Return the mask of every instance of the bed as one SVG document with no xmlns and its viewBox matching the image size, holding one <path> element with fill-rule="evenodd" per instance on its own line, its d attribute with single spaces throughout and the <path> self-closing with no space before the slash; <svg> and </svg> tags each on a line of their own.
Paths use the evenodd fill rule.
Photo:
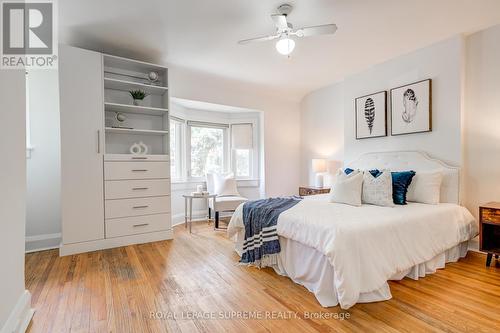
<svg viewBox="0 0 500 333">
<path fill-rule="evenodd" d="M 329 202 L 328 194 L 307 197 L 299 203 L 281 214 L 278 219 L 277 228 L 281 250 L 276 264 L 271 266 L 277 273 L 286 276 L 305 287 L 314 294 L 320 304 L 325 307 L 340 305 L 345 310 L 357 303 L 389 300 L 391 296 L 388 280 L 398 280 L 406 277 L 417 279 L 444 267 L 447 262 L 453 262 L 466 255 L 469 241 L 477 235 L 477 224 L 468 210 L 459 205 L 459 169 L 433 159 L 420 152 L 386 152 L 365 154 L 355 161 L 345 164 L 346 167 L 362 169 L 390 169 L 394 171 L 412 170 L 422 172 L 439 170 L 443 175 L 440 204 L 434 205 L 411 203 L 405 206 L 387 207 L 364 205 L 357 207 Z M 228 235 L 235 239 L 235 249 L 241 255 L 244 232 L 241 204 L 233 215 L 228 228 Z"/>
</svg>

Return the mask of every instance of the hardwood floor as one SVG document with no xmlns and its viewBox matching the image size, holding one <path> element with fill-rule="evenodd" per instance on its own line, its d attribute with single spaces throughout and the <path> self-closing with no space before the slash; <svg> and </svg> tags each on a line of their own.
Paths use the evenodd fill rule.
<svg viewBox="0 0 500 333">
<path fill-rule="evenodd" d="M 257 269 L 235 265 L 238 258 L 224 232 L 216 232 L 205 224 L 193 225 L 194 234 L 190 235 L 182 226 L 175 227 L 175 240 L 119 248 L 59 258 L 57 249 L 26 255 L 26 285 L 33 295 L 32 304 L 36 311 L 28 332 L 276 332 L 493 332 L 500 332 L 500 263 L 485 268 L 485 255 L 471 253 L 458 263 L 448 264 L 445 269 L 418 281 L 407 279 L 390 283 L 393 299 L 383 302 L 356 305 L 347 311 L 338 308 L 322 308 L 311 293 L 270 269 Z M 258 320 L 251 316 L 276 317 Z M 342 321 L 334 316 L 350 316 Z M 203 314 L 216 318 L 202 318 Z M 228 317 L 235 317 L 230 320 L 219 316 Z"/>
</svg>

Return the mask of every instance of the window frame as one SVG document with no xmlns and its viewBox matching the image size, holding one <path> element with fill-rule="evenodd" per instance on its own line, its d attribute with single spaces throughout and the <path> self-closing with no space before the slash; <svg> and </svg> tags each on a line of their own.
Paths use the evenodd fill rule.
<svg viewBox="0 0 500 333">
<path fill-rule="evenodd" d="M 221 123 L 214 123 L 198 121 L 192 121 L 188 120 L 186 124 L 185 147 L 186 147 L 184 160 L 185 160 L 186 165 L 185 169 L 187 181 L 205 181 L 205 175 L 197 177 L 191 176 L 191 128 L 193 127 L 210 128 L 223 129 L 223 149 L 222 168 L 222 172 L 227 172 L 229 169 L 230 152 L 229 151 L 229 125 Z"/>
<path fill-rule="evenodd" d="M 184 149 L 185 149 L 184 145 L 185 135 L 185 125 L 186 121 L 180 118 L 171 116 L 169 120 L 169 124 L 175 123 L 176 128 L 177 132 L 175 133 L 176 139 L 176 150 L 178 153 L 177 159 L 175 162 L 178 172 L 176 177 L 171 176 L 171 180 L 176 181 L 181 181 L 186 178 L 185 171 L 186 170 L 185 165 L 185 157 L 184 159 L 185 154 Z M 170 144 L 171 138 L 169 132 L 169 150 L 170 148 Z M 169 158 L 171 158 L 171 153 L 169 153 Z"/>
</svg>

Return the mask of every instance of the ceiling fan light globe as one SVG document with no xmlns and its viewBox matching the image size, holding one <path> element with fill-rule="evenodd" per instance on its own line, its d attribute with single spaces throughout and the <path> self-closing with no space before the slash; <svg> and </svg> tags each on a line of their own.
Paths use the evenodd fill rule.
<svg viewBox="0 0 500 333">
<path fill-rule="evenodd" d="M 288 55 L 292 53 L 295 47 L 295 42 L 293 39 L 287 38 L 282 38 L 276 42 L 276 49 L 280 54 L 284 55 Z"/>
</svg>

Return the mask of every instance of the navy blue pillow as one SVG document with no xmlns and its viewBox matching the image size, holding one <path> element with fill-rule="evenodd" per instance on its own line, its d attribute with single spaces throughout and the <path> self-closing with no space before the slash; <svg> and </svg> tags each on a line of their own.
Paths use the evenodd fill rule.
<svg viewBox="0 0 500 333">
<path fill-rule="evenodd" d="M 344 171 L 345 174 L 348 175 L 354 171 L 354 170 L 350 168 L 346 168 Z"/>
<path fill-rule="evenodd" d="M 393 200 L 395 204 L 400 205 L 407 205 L 406 198 L 408 188 L 411 183 L 412 179 L 416 173 L 413 171 L 405 171 L 401 172 L 391 172 L 392 177 L 393 189 Z"/>
</svg>

